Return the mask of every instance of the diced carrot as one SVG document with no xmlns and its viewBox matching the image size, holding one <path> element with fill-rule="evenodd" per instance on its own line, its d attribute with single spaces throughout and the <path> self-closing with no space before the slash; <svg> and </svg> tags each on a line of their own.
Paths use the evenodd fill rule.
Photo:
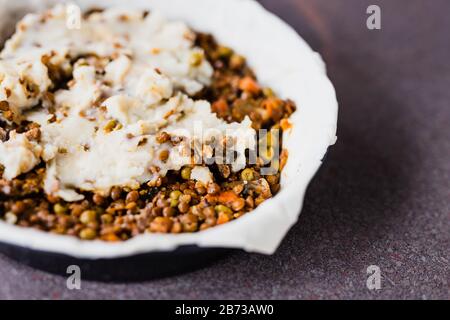
<svg viewBox="0 0 450 320">
<path fill-rule="evenodd" d="M 221 203 L 227 205 L 231 205 L 234 201 L 239 200 L 239 197 L 232 191 L 226 191 L 224 192 L 223 192 L 219 195 L 218 200 Z"/>
<path fill-rule="evenodd" d="M 217 225 L 220 225 L 226 223 L 230 221 L 230 219 L 229 215 L 228 215 L 224 213 L 220 213 L 218 218 L 217 221 Z"/>
<path fill-rule="evenodd" d="M 239 83 L 239 89 L 244 90 L 242 91 L 248 92 L 253 94 L 257 94 L 260 92 L 260 88 L 259 86 L 254 79 L 248 76 L 243 78 L 242 78 Z"/>
<path fill-rule="evenodd" d="M 281 154 L 280 157 L 280 170 L 283 170 L 287 162 L 288 158 L 288 151 L 287 149 L 283 149 Z"/>
<path fill-rule="evenodd" d="M 286 131 L 292 128 L 292 124 L 290 123 L 288 119 L 283 119 L 280 121 L 280 125 L 283 131 Z"/>
<path fill-rule="evenodd" d="M 107 234 L 102 236 L 102 240 L 110 242 L 116 242 L 120 240 L 118 236 L 113 233 L 109 233 Z"/>
<path fill-rule="evenodd" d="M 223 114 L 227 112 L 229 107 L 227 103 L 224 99 L 220 99 L 220 100 L 215 101 L 212 106 L 212 110 L 215 112 L 219 114 Z"/>
</svg>

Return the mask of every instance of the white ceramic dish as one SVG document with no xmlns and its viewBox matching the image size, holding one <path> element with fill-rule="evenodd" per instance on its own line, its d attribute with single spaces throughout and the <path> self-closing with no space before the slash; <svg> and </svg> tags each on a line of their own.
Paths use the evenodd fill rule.
<svg viewBox="0 0 450 320">
<path fill-rule="evenodd" d="M 298 218 L 308 184 L 320 166 L 328 147 L 336 142 L 336 133 L 338 106 L 334 89 L 326 74 L 325 66 L 322 60 L 291 27 L 253 0 L 126 0 L 126 6 L 150 10 L 160 10 L 167 18 L 186 21 L 191 27 L 199 31 L 212 33 L 220 43 L 231 47 L 246 57 L 261 83 L 271 87 L 282 97 L 294 100 L 299 109 L 291 118 L 293 130 L 284 137 L 284 147 L 289 150 L 289 160 L 283 172 L 280 192 L 272 199 L 265 202 L 254 211 L 233 222 L 194 234 L 169 235 L 147 234 L 136 237 L 126 242 L 113 244 L 99 241 L 86 242 L 72 237 L 55 235 L 0 223 L 0 242 L 25 248 L 87 259 L 106 259 L 126 257 L 143 253 L 171 251 L 180 246 L 191 245 L 210 248 L 236 248 L 266 254 L 273 254 L 283 238 Z M 46 1 L 20 0 L 13 2 L 0 0 L 1 18 L 0 29 L 11 28 L 12 21 L 3 17 L 14 17 L 14 13 L 38 10 L 60 1 Z M 80 0 L 74 2 L 83 9 L 125 5 L 123 0 Z"/>
</svg>

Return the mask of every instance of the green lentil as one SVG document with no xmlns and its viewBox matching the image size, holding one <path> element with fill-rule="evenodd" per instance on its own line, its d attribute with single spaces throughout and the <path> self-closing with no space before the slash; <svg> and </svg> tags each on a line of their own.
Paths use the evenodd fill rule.
<svg viewBox="0 0 450 320">
<path fill-rule="evenodd" d="M 118 124 L 116 120 L 110 120 L 104 127 L 104 131 L 106 132 L 110 132 L 114 130 Z"/>
<path fill-rule="evenodd" d="M 95 239 L 97 235 L 96 231 L 91 228 L 84 228 L 86 229 L 82 229 L 79 234 L 80 238 L 84 240 L 91 240 Z"/>
<path fill-rule="evenodd" d="M 84 223 L 82 224 L 87 224 L 95 221 L 96 219 L 97 213 L 93 210 L 87 210 L 83 212 L 80 217 L 80 222 Z"/>
<path fill-rule="evenodd" d="M 218 213 L 226 213 L 231 214 L 232 212 L 232 210 L 226 206 L 224 205 L 216 205 L 215 207 L 215 211 Z"/>
<path fill-rule="evenodd" d="M 67 212 L 67 208 L 62 205 L 58 203 L 53 206 L 54 212 L 58 215 L 62 215 L 66 213 Z"/>
<path fill-rule="evenodd" d="M 246 61 L 245 58 L 237 54 L 233 54 L 230 59 L 230 67 L 233 69 L 237 69 L 242 68 Z"/>
<path fill-rule="evenodd" d="M 194 52 L 191 56 L 189 61 L 191 66 L 196 67 L 200 66 L 202 63 L 204 58 L 204 54 L 201 52 Z"/>
<path fill-rule="evenodd" d="M 248 168 L 246 168 L 241 172 L 241 176 L 242 180 L 247 181 L 253 181 L 254 179 L 254 173 L 252 169 Z"/>
<path fill-rule="evenodd" d="M 181 177 L 185 180 L 189 180 L 191 175 L 191 168 L 187 167 L 184 167 L 181 171 Z"/>
<path fill-rule="evenodd" d="M 265 97 L 273 97 L 274 95 L 274 93 L 272 89 L 270 88 L 263 88 L 263 93 Z"/>
<path fill-rule="evenodd" d="M 224 46 L 219 46 L 217 50 L 218 56 L 221 58 L 228 58 L 233 54 L 233 50 L 228 47 Z"/>
<path fill-rule="evenodd" d="M 113 217 L 111 214 L 103 214 L 102 216 L 101 214 L 101 219 L 104 224 L 108 224 L 112 223 L 114 218 Z"/>
<path fill-rule="evenodd" d="M 178 200 L 183 193 L 182 192 L 178 190 L 175 190 L 170 193 L 170 198 L 176 200 Z"/>
<path fill-rule="evenodd" d="M 179 200 L 177 199 L 171 199 L 170 202 L 170 206 L 174 208 L 178 206 L 179 202 Z"/>
</svg>

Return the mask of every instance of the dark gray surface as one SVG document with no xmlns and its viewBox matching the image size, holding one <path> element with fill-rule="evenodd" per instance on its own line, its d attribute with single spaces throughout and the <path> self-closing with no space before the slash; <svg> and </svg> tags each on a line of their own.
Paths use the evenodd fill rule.
<svg viewBox="0 0 450 320">
<path fill-rule="evenodd" d="M 146 299 L 169 298 L 186 299 L 209 298 L 258 298 L 295 299 L 352 298 L 449 299 L 450 223 L 450 142 L 450 45 L 448 33 L 450 29 L 450 2 L 446 0 L 405 0 L 383 1 L 347 0 L 264 0 L 264 4 L 294 26 L 314 48 L 324 54 L 340 100 L 339 140 L 308 191 L 304 210 L 298 223 L 291 231 L 275 255 L 268 256 L 240 253 L 225 259 L 206 269 L 181 276 L 137 284 L 107 284 L 83 282 L 81 291 L 66 290 L 65 279 L 30 269 L 4 257 L 0 257 L 0 298 L 135 298 Z M 370 31 L 365 28 L 366 9 L 369 4 L 379 4 L 382 9 L 382 31 Z M 381 290 L 374 292 L 366 289 L 366 268 L 373 264 L 380 266 L 383 277 Z"/>
</svg>

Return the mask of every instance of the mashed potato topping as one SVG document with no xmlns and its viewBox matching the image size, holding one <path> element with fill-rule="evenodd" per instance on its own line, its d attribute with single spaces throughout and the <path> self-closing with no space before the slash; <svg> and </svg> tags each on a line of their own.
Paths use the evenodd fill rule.
<svg viewBox="0 0 450 320">
<path fill-rule="evenodd" d="M 45 191 L 69 201 L 77 201 L 84 198 L 78 191 L 92 191 L 108 193 L 113 186 L 135 188 L 172 170 L 177 170 L 192 163 L 191 151 L 183 139 L 187 137 L 200 139 L 202 152 L 212 156 L 209 143 L 223 137 L 233 140 L 237 157 L 231 168 L 235 171 L 245 168 L 245 149 L 250 148 L 255 133 L 248 118 L 240 123 L 227 123 L 212 113 L 210 103 L 191 98 L 210 83 L 213 71 L 202 50 L 194 46 L 195 35 L 184 23 L 167 21 L 156 12 L 143 15 L 141 11 L 131 11 L 123 9 L 112 9 L 91 14 L 82 20 L 80 29 L 69 29 L 66 25 L 66 8 L 59 6 L 41 15 L 28 15 L 19 23 L 15 34 L 6 44 L 0 55 L 0 101 L 7 104 L 12 113 L 9 122 L 30 121 L 40 125 L 40 138 L 38 142 L 30 141 L 23 134 L 13 133 L 5 143 L 0 140 L 0 163 L 5 167 L 3 178 L 12 179 L 32 169 L 42 161 L 46 164 Z M 207 167 L 197 167 L 194 177 L 207 183 L 212 177 Z M 157 137 L 162 133 L 179 138 L 176 143 L 172 140 L 161 143 Z M 196 135 L 199 125 L 203 133 Z"/>
</svg>

